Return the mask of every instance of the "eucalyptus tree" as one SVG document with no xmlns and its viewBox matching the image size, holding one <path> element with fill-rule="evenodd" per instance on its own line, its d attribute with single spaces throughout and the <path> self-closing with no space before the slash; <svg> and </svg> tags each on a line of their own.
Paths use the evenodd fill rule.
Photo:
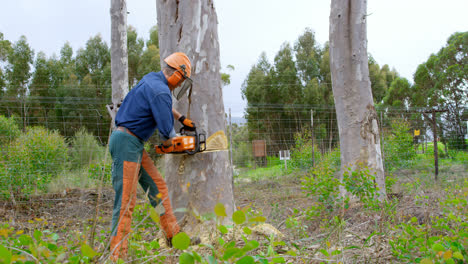
<svg viewBox="0 0 468 264">
<path fill-rule="evenodd" d="M 432 54 L 424 64 L 419 65 L 414 76 L 414 85 L 412 101 L 413 105 L 415 106 L 441 110 L 447 110 L 446 114 L 442 114 L 445 121 L 445 130 L 450 136 L 453 147 L 464 149 L 467 147 L 464 138 L 466 130 L 462 117 L 468 103 L 468 32 L 456 32 L 450 36 L 445 46 L 440 49 L 436 54 Z"/>
<path fill-rule="evenodd" d="M 374 104 L 369 76 L 366 27 L 367 13 L 367 0 L 352 0 L 348 1 L 332 0 L 331 5 L 329 39 L 330 37 L 330 65 L 332 76 L 332 85 L 335 102 L 340 140 L 342 174 L 348 166 L 353 170 L 358 170 L 360 166 L 369 167 L 375 174 L 376 187 L 381 201 L 386 199 L 385 181 L 377 116 Z M 345 189 L 340 190 L 345 196 Z"/>
<path fill-rule="evenodd" d="M 27 123 L 27 113 L 28 111 L 27 106 L 28 84 L 32 74 L 31 70 L 34 57 L 34 51 L 29 45 L 25 36 L 21 36 L 19 40 L 12 45 L 12 49 L 8 54 L 7 58 L 8 62 L 6 66 L 7 95 L 10 99 L 8 104 L 9 108 L 8 110 L 9 114 L 17 114 L 22 118 L 24 127 Z"/>
<path fill-rule="evenodd" d="M 127 33 L 127 38 L 128 60 L 128 87 L 131 89 L 141 79 L 142 75 L 138 71 L 139 65 L 140 65 L 145 44 L 143 38 L 139 38 L 136 29 L 132 26 L 128 26 Z M 159 65 L 159 61 L 155 64 Z"/>
<path fill-rule="evenodd" d="M 213 2 L 209 0 L 173 1 L 157 0 L 157 15 L 161 58 L 164 58 L 172 53 L 177 51 L 186 53 L 192 62 L 192 69 L 193 89 L 191 93 L 191 99 L 190 112 L 188 97 L 174 103 L 174 107 L 191 118 L 196 124 L 198 131 L 205 131 L 208 136 L 218 131 L 225 131 L 226 127 L 220 70 L 220 58 L 216 11 Z M 218 202 L 224 204 L 228 216 L 235 210 L 232 185 L 232 172 L 227 151 L 201 153 L 191 156 L 166 155 L 165 174 L 169 190 L 171 190 L 170 196 L 175 208 L 186 208 L 191 212 L 200 214 L 211 213 Z"/>
<path fill-rule="evenodd" d="M 0 32 L 0 99 L 2 99 L 5 93 L 7 88 L 6 85 L 6 81 L 4 72 L 2 68 L 2 64 L 6 62 L 8 57 L 8 54 L 11 50 L 11 45 L 10 41 L 6 40 L 4 40 L 4 36 L 2 32 Z M 0 100 L 0 114 L 5 114 L 3 108 L 7 106 L 5 105 L 4 104 L 4 100 Z"/>
</svg>

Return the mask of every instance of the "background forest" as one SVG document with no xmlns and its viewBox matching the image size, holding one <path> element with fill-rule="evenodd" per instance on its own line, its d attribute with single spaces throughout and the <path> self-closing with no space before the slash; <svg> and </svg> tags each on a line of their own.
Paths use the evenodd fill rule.
<svg viewBox="0 0 468 264">
<path fill-rule="evenodd" d="M 371 262 L 377 258 L 384 262 L 451 263 L 464 263 L 468 257 L 467 209 L 468 185 L 467 177 L 468 61 L 468 32 L 457 32 L 448 37 L 446 44 L 415 69 L 412 81 L 398 75 L 398 70 L 378 63 L 369 53 L 369 72 L 373 96 L 379 117 L 386 174 L 388 200 L 383 204 L 376 204 L 373 176 L 369 171 L 349 172 L 341 184 L 335 177 L 340 168 L 340 148 L 331 82 L 328 43 L 318 43 L 312 30 L 306 28 L 294 43 L 284 43 L 271 61 L 263 52 L 242 85 L 242 94 L 248 105 L 244 112 L 245 123 L 231 123 L 226 131 L 230 141 L 237 209 L 232 218 L 233 225 L 219 224 L 225 215 L 221 204 L 211 216 L 200 216 L 201 221 L 217 219 L 218 236 L 213 244 L 201 248 L 190 248 L 182 237 L 170 253 L 159 240 L 153 240 L 158 230 L 154 211 L 139 200 L 134 214 L 137 224 L 131 239 L 130 256 L 137 261 L 168 261 L 214 263 L 215 258 L 222 263 L 268 263 Z M 106 259 L 109 214 L 104 213 L 98 222 L 99 235 L 92 247 L 87 244 L 97 185 L 104 182 L 102 212 L 110 212 L 112 203 L 111 164 L 106 148 L 110 119 L 104 106 L 111 102 L 110 48 L 99 34 L 91 38 L 76 52 L 66 42 L 58 55 L 48 56 L 31 48 L 25 35 L 18 40 L 6 40 L 0 32 L 0 194 L 4 202 L 2 224 L 0 228 L 0 262 L 12 263 L 28 260 L 51 262 L 86 263 Z M 127 34 L 129 87 L 133 87 L 146 73 L 160 70 L 158 31 L 154 26 L 147 39 L 138 36 L 135 29 L 130 26 Z M 251 238 L 255 224 L 268 222 L 288 235 L 285 239 L 268 235 Z M 268 147 L 264 163 L 252 155 L 252 140 L 265 140 Z M 435 182 L 433 178 L 435 148 L 441 157 L 441 181 Z M 359 202 L 340 199 L 338 188 L 345 188 L 358 198 Z M 291 150 L 291 159 L 285 162 L 278 159 L 278 150 Z M 223 84 L 230 83 L 229 74 L 223 73 Z M 432 144 L 435 129 L 440 143 Z M 234 229 L 242 233 L 235 241 Z M 432 110 L 443 111 L 436 114 L 434 120 Z"/>
</svg>

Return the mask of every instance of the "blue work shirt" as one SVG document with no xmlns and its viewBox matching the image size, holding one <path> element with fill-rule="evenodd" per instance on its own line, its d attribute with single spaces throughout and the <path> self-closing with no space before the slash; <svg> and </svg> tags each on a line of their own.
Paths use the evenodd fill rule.
<svg viewBox="0 0 468 264">
<path fill-rule="evenodd" d="M 147 141 L 157 128 L 159 132 L 161 139 L 166 140 L 176 135 L 173 128 L 174 123 L 174 119 L 172 111 L 172 98 L 165 75 L 161 71 L 156 73 L 152 72 L 144 76 L 140 81 L 127 95 L 123 101 L 117 113 L 115 120 L 116 126 L 121 126 L 125 127 L 132 132 L 143 141 Z"/>
</svg>

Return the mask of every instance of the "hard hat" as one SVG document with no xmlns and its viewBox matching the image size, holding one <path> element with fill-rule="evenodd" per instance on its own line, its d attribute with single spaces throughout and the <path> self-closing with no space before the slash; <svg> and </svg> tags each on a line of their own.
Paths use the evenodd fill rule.
<svg viewBox="0 0 468 264">
<path fill-rule="evenodd" d="M 189 59 L 186 54 L 180 52 L 176 52 L 163 59 L 168 65 L 176 70 L 167 80 L 170 87 L 176 87 L 172 91 L 175 98 L 178 100 L 185 94 L 188 89 L 191 89 L 192 85 L 192 80 L 190 79 L 191 73 L 191 64 Z M 181 83 L 179 82 L 184 81 Z"/>
</svg>

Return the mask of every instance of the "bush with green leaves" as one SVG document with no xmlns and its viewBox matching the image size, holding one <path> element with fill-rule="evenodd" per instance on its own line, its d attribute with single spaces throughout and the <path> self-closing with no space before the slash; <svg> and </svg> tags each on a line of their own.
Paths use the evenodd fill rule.
<svg viewBox="0 0 468 264">
<path fill-rule="evenodd" d="M 398 259 L 407 263 L 466 263 L 468 259 L 468 180 L 464 180 L 464 186 L 456 185 L 444 190 L 445 194 L 439 202 L 439 206 L 442 210 L 439 215 L 431 216 L 426 223 L 421 224 L 417 217 L 413 217 L 407 222 L 397 225 L 394 229 L 394 233 L 389 243 L 392 249 L 393 255 Z"/>
<path fill-rule="evenodd" d="M 15 193 L 31 194 L 34 190 L 44 190 L 51 179 L 63 171 L 67 167 L 68 157 L 68 152 L 65 140 L 57 131 L 50 131 L 42 127 L 32 127 L 27 129 L 26 133 L 22 134 L 13 142 L 8 146 L 5 157 L 4 166 L 4 177 L 0 177 L 0 185 L 3 191 L 7 190 L 11 187 Z"/>
<path fill-rule="evenodd" d="M 8 118 L 2 115 L 0 115 L 0 146 L 2 145 L 6 145 L 11 142 L 15 140 L 21 133 L 21 131 L 14 117 L 12 117 Z"/>
<path fill-rule="evenodd" d="M 110 184 L 112 181 L 112 161 L 107 160 L 109 161 L 102 160 L 102 161 L 89 164 L 88 171 L 88 177 L 92 179 L 99 180 L 102 178 L 104 184 Z"/>
<path fill-rule="evenodd" d="M 86 129 L 83 127 L 78 131 L 76 132 L 74 136 L 70 141 L 71 148 L 69 152 L 71 164 L 72 168 L 80 168 L 97 162 L 103 159 L 106 150 L 105 147 L 101 146 L 94 135 L 88 133 Z"/>
<path fill-rule="evenodd" d="M 413 137 L 410 132 L 411 128 L 409 122 L 402 120 L 396 120 L 391 122 L 391 134 L 385 137 L 384 142 L 384 159 L 385 167 L 387 171 L 392 171 L 399 168 L 403 167 L 411 163 L 416 156 L 416 152 L 415 148 L 413 144 Z"/>
<path fill-rule="evenodd" d="M 315 163 L 321 159 L 321 154 L 319 149 L 315 143 L 313 149 L 312 142 L 312 136 L 311 131 L 306 129 L 301 133 L 296 133 L 294 137 L 295 139 L 295 146 L 291 150 L 291 167 L 298 169 L 305 170 L 309 169 L 312 165 L 313 160 L 312 157 L 312 153 L 314 153 L 314 157 Z"/>
</svg>

